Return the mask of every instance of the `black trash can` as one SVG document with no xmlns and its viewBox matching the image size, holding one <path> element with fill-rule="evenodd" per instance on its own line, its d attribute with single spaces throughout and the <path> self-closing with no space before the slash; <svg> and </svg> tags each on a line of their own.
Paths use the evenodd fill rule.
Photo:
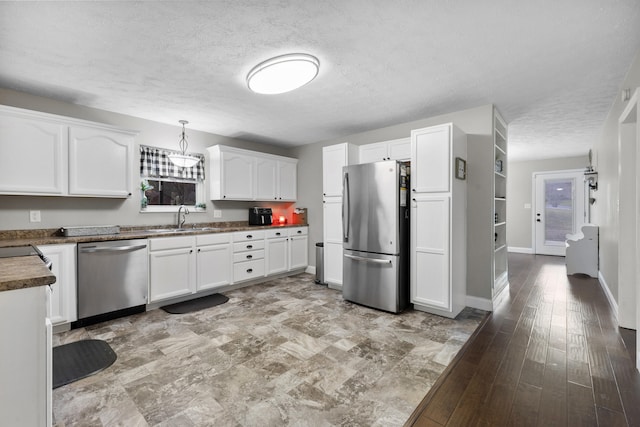
<svg viewBox="0 0 640 427">
<path fill-rule="evenodd" d="M 325 284 L 324 279 L 324 246 L 323 242 L 318 242 L 320 243 L 316 243 L 316 275 L 315 284 Z"/>
</svg>

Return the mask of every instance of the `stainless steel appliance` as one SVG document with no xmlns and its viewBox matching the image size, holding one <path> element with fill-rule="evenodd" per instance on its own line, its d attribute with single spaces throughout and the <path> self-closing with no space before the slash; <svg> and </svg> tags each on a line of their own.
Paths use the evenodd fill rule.
<svg viewBox="0 0 640 427">
<path fill-rule="evenodd" d="M 273 216 L 272 209 L 270 208 L 252 207 L 254 208 L 249 208 L 249 225 L 271 225 L 273 221 Z"/>
<path fill-rule="evenodd" d="M 371 307 L 395 313 L 400 312 L 409 305 L 409 271 L 408 267 L 409 221 L 409 211 L 407 207 L 407 193 L 409 174 L 408 164 L 395 161 L 384 161 L 375 163 L 347 166 L 343 168 L 343 296 L 347 300 Z"/>
<path fill-rule="evenodd" d="M 77 287 L 78 321 L 73 323 L 72 327 L 78 327 L 126 315 L 144 311 L 147 302 L 148 284 L 148 261 L 147 240 L 143 239 L 127 240 L 81 243 L 78 244 L 78 278 Z"/>
<path fill-rule="evenodd" d="M 4 247 L 0 248 L 0 258 L 16 257 L 23 256 L 31 256 L 35 255 L 39 257 L 45 264 L 47 268 L 52 269 L 52 261 L 43 254 L 36 246 L 30 245 L 25 246 L 11 247 Z"/>
</svg>

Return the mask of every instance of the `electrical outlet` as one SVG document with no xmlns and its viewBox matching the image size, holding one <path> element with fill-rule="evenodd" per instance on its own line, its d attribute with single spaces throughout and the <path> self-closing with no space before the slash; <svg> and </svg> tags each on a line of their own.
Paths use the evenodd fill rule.
<svg viewBox="0 0 640 427">
<path fill-rule="evenodd" d="M 34 223 L 35 222 L 41 222 L 41 212 L 38 210 L 33 210 L 29 212 L 29 216 L 30 222 Z"/>
<path fill-rule="evenodd" d="M 214 210 L 214 218 L 222 218 L 222 210 Z"/>
</svg>

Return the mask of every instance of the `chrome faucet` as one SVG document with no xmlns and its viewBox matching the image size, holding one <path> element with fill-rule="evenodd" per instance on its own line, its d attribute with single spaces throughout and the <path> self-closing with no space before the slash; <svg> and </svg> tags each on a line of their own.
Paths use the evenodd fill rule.
<svg viewBox="0 0 640 427">
<path fill-rule="evenodd" d="M 189 210 L 183 205 L 180 205 L 178 210 L 177 221 L 177 228 L 183 228 L 184 225 L 186 221 L 186 215 L 189 214 Z"/>
</svg>

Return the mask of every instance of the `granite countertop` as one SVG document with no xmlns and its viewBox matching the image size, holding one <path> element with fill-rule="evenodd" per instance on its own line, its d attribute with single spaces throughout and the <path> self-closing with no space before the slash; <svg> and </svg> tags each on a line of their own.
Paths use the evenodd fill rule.
<svg viewBox="0 0 640 427">
<path fill-rule="evenodd" d="M 56 282 L 56 276 L 48 269 L 40 258 L 36 254 L 31 256 L 24 256 L 5 258 L 0 258 L 0 292 L 46 285 L 52 284 Z"/>
<path fill-rule="evenodd" d="M 15 247 L 19 246 L 76 243 L 102 241 L 126 240 L 131 239 L 203 234 L 222 233 L 261 229 L 267 229 L 308 226 L 308 224 L 293 224 L 262 226 L 249 226 L 247 222 L 232 222 L 222 223 L 211 223 L 187 224 L 183 231 L 175 231 L 175 225 L 155 226 L 120 227 L 120 233 L 116 234 L 78 236 L 70 237 L 62 236 L 59 229 L 13 230 L 0 231 L 0 247 Z M 38 256 L 20 256 L 22 257 L 0 258 L 0 292 L 5 291 L 45 285 L 55 283 L 56 278 Z"/>
<path fill-rule="evenodd" d="M 13 247 L 17 246 L 57 244 L 125 240 L 131 239 L 203 234 L 222 233 L 251 230 L 296 227 L 305 227 L 309 224 L 293 224 L 262 226 L 249 226 L 247 222 L 224 222 L 208 223 L 186 224 L 183 231 L 175 231 L 176 225 L 120 227 L 120 233 L 116 234 L 94 235 L 66 237 L 61 235 L 59 229 L 15 230 L 0 231 L 0 247 Z M 167 230 L 160 232 L 156 230 Z"/>
</svg>

